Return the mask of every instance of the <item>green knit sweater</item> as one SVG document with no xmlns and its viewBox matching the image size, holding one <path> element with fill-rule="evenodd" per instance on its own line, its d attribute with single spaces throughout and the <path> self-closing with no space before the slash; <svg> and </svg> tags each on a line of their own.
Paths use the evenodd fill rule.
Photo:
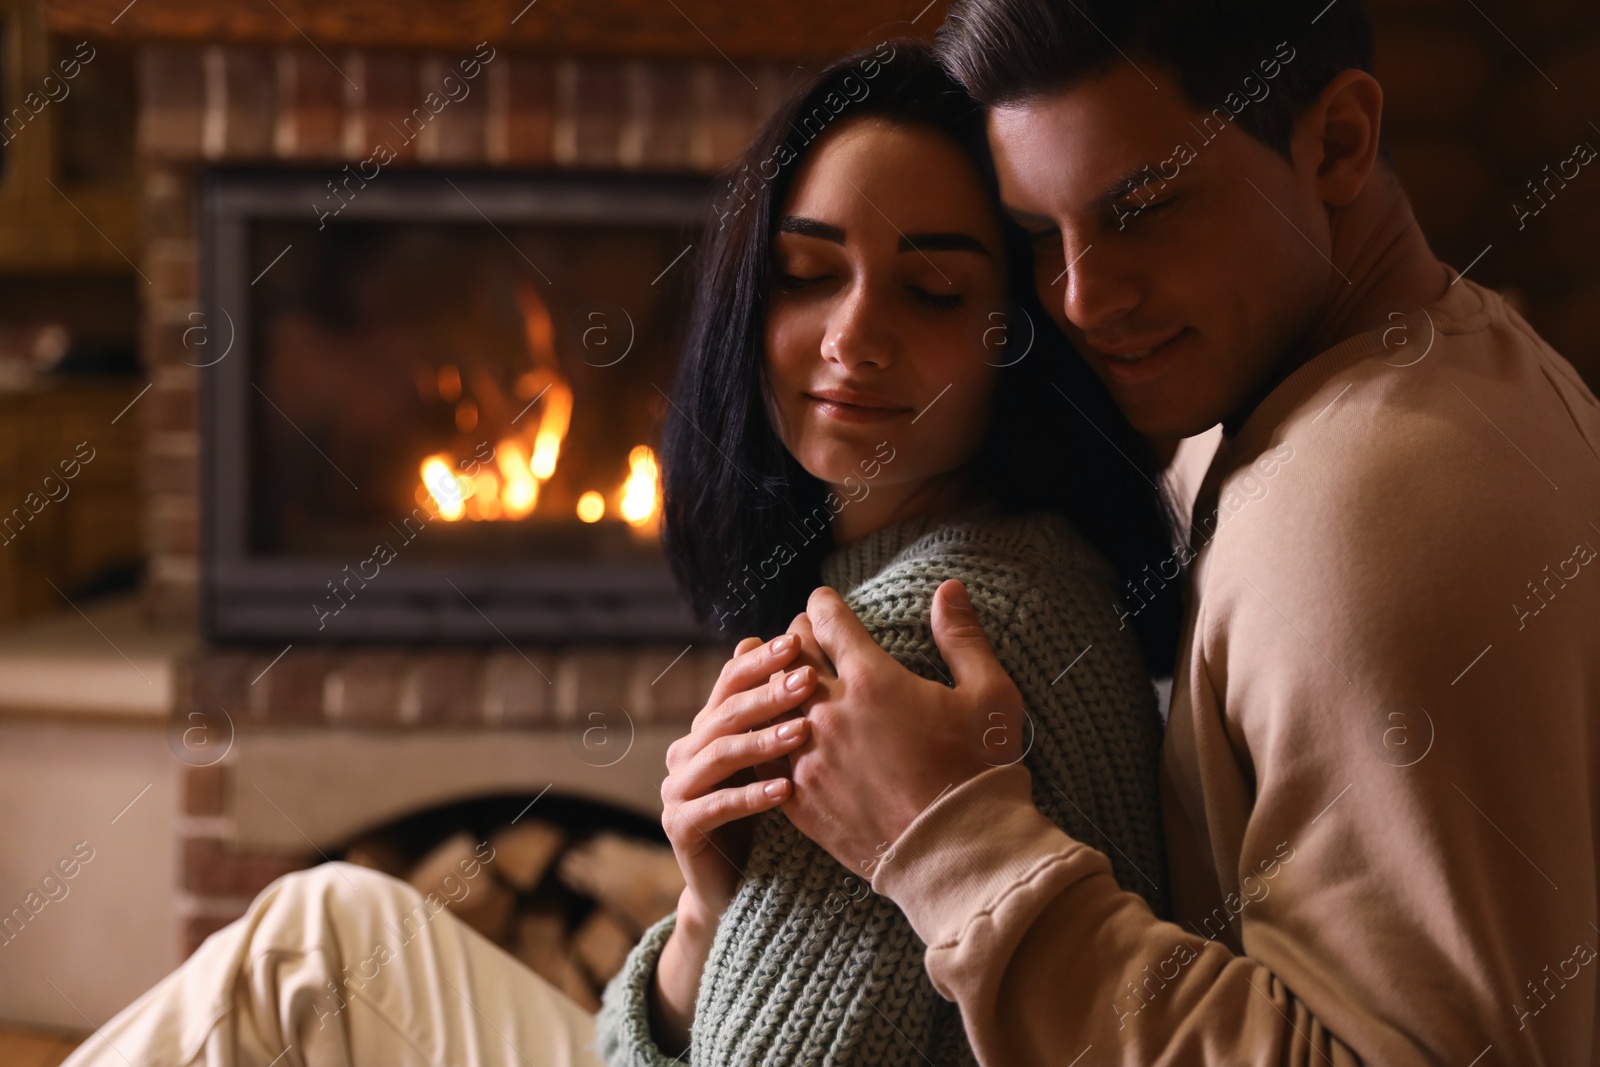
<svg viewBox="0 0 1600 1067">
<path fill-rule="evenodd" d="M 1157 789 L 1161 729 L 1152 688 L 1132 632 L 1118 627 L 1111 568 L 1065 520 L 1052 516 L 973 515 L 899 524 L 842 547 L 823 563 L 823 579 L 842 594 L 878 643 L 914 674 L 949 681 L 930 629 L 933 591 L 947 578 L 961 578 L 1005 669 L 1021 690 L 1033 732 L 1026 756 L 1038 808 L 1072 836 L 1107 853 L 1119 883 L 1165 913 L 1165 872 Z M 923 968 L 924 947 L 898 909 L 793 828 L 780 811 L 760 815 L 745 878 L 721 920 L 699 990 L 689 1061 L 700 1067 L 973 1064 L 958 1010 L 938 996 Z M 600 1053 L 610 1067 L 659 1067 L 686 1062 L 664 1056 L 649 1035 L 648 999 L 657 959 L 673 925 L 672 916 L 649 930 L 606 991 L 596 1030 Z"/>
</svg>

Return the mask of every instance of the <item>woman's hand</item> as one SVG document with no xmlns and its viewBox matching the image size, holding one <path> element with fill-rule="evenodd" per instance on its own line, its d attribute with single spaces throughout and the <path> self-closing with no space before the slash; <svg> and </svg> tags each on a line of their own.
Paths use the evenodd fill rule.
<svg viewBox="0 0 1600 1067">
<path fill-rule="evenodd" d="M 676 1052 L 686 1047 L 699 981 L 721 913 L 732 899 L 748 857 L 751 827 L 740 820 L 781 805 L 790 795 L 792 785 L 786 777 L 757 777 L 756 768 L 785 759 L 808 738 L 809 725 L 802 717 L 772 722 L 797 708 L 814 691 L 817 671 L 809 666 L 784 670 L 796 657 L 801 643 L 790 633 L 766 643 L 750 637 L 740 642 L 687 735 L 672 744 L 667 753 L 668 776 L 662 783 L 663 824 L 687 883 L 679 901 L 677 924 L 658 961 L 651 1027 L 661 1048 Z"/>
</svg>

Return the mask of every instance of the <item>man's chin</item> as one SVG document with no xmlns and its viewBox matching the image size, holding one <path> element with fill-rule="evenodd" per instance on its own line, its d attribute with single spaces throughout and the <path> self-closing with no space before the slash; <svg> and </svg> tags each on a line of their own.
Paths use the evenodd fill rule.
<svg viewBox="0 0 1600 1067">
<path fill-rule="evenodd" d="M 1102 359 L 1089 359 L 1091 368 L 1101 381 L 1124 416 L 1137 432 L 1153 441 L 1173 441 L 1205 432 L 1222 420 L 1225 406 L 1209 401 L 1204 395 L 1204 390 L 1191 383 L 1177 381 L 1169 374 L 1156 381 L 1135 384 L 1120 380 L 1108 370 Z"/>
<path fill-rule="evenodd" d="M 1222 420 L 1223 414 L 1215 410 L 1213 405 L 1196 405 L 1191 398 L 1187 403 L 1176 397 L 1157 398 L 1146 395 L 1125 395 L 1122 391 L 1113 389 L 1113 397 L 1129 422 L 1140 434 L 1154 441 L 1174 441 L 1206 432 Z"/>
</svg>

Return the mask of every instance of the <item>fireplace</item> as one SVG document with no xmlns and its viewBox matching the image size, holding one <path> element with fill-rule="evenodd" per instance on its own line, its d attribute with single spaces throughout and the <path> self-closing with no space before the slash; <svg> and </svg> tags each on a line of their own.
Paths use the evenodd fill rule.
<svg viewBox="0 0 1600 1067">
<path fill-rule="evenodd" d="M 492 642 L 509 639 L 666 638 L 695 634 L 659 551 L 656 431 L 670 392 L 693 245 L 708 210 L 703 177 L 528 173 L 380 173 L 370 181 L 346 171 L 214 172 L 204 176 L 201 198 L 202 315 L 213 337 L 202 397 L 203 619 L 217 639 Z"/>
<path fill-rule="evenodd" d="M 128 417 L 142 420 L 147 615 L 175 626 L 201 621 L 205 638 L 175 666 L 168 743 L 180 769 L 178 904 L 184 952 L 242 911 L 272 878 L 347 850 L 416 814 L 492 803 L 518 830 L 537 818 L 557 824 L 576 847 L 587 834 L 571 805 L 601 805 L 645 828 L 657 824 L 665 751 L 689 727 L 731 651 L 693 628 L 663 565 L 654 520 L 653 454 L 690 275 L 717 174 L 818 60 L 937 22 L 939 4 L 917 14 L 877 0 L 749 11 L 719 3 L 443 6 L 294 0 L 213 7 L 156 0 L 91 12 L 92 0 L 45 0 L 55 33 L 125 39 L 137 56 L 143 356 L 152 383 Z M 445 73 L 479 69 L 468 94 Z M 548 887 L 519 889 L 537 913 Z M 404 141 L 391 163 L 374 148 Z"/>
<path fill-rule="evenodd" d="M 665 752 L 700 708 L 729 651 L 698 636 L 670 580 L 659 548 L 650 450 L 669 388 L 685 295 L 716 168 L 734 155 L 801 72 L 790 63 L 751 62 L 757 93 L 723 59 L 555 57 L 504 48 L 482 71 L 471 96 L 439 112 L 402 158 L 374 173 L 370 151 L 472 46 L 453 42 L 430 54 L 355 44 L 332 57 L 360 88 L 352 90 L 314 50 L 290 44 L 149 42 L 138 46 L 147 275 L 145 353 L 154 383 L 137 410 L 145 420 L 150 613 L 174 621 L 199 616 L 207 639 L 178 668 L 169 744 L 183 767 L 179 882 L 183 951 L 235 917 L 274 876 L 341 853 L 367 831 L 430 809 L 493 797 L 544 797 L 517 827 L 541 813 L 565 826 L 565 801 L 601 804 L 655 824 Z M 150 18 L 143 0 L 116 25 Z"/>
</svg>

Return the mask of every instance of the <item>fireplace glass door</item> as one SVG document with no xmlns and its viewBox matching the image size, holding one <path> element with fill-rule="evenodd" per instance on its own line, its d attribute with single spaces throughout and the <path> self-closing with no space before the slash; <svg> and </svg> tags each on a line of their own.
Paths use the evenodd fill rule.
<svg viewBox="0 0 1600 1067">
<path fill-rule="evenodd" d="M 222 638 L 473 641 L 681 635 L 691 629 L 667 575 L 659 544 L 658 430 L 671 387 L 706 186 L 692 179 L 384 174 L 365 184 L 314 174 L 212 174 L 205 185 L 205 347 L 193 359 L 204 381 L 205 604 L 210 633 Z"/>
</svg>

